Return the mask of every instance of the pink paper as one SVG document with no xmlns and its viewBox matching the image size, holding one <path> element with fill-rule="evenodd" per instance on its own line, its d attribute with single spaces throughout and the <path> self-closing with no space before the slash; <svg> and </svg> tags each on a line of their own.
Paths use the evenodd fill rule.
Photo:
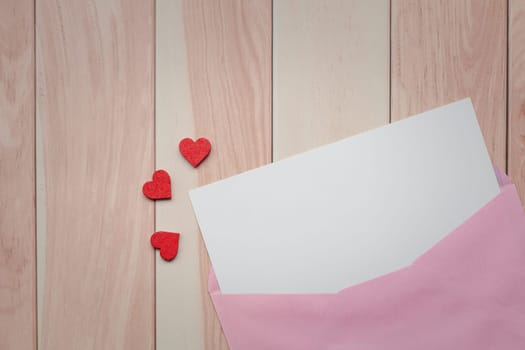
<svg viewBox="0 0 525 350">
<path fill-rule="evenodd" d="M 271 295 L 222 295 L 212 271 L 209 282 L 209 290 L 231 350 L 342 350 L 357 349 L 361 350 L 462 349 L 486 350 L 491 349 L 525 349 L 525 217 L 515 188 L 505 176 L 498 172 L 501 194 L 407 268 L 341 291 L 337 294 Z"/>
</svg>

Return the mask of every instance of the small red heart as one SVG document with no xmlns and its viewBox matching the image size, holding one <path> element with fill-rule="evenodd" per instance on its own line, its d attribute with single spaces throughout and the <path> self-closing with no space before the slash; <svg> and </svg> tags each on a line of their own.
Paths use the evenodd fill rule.
<svg viewBox="0 0 525 350">
<path fill-rule="evenodd" d="M 194 141 L 190 138 L 185 138 L 180 141 L 179 146 L 180 152 L 189 163 L 195 168 L 208 156 L 211 150 L 211 144 L 209 140 L 205 138 L 200 138 Z"/>
<path fill-rule="evenodd" d="M 158 170 L 153 173 L 152 180 L 143 184 L 143 192 L 145 196 L 151 199 L 171 199 L 171 182 L 169 174 L 164 170 Z"/>
<path fill-rule="evenodd" d="M 169 261 L 173 260 L 177 256 L 179 243 L 180 234 L 178 233 L 166 232 L 160 231 L 155 233 L 151 236 L 150 241 L 152 246 L 157 249 L 160 249 L 160 255 L 164 260 Z"/>
</svg>

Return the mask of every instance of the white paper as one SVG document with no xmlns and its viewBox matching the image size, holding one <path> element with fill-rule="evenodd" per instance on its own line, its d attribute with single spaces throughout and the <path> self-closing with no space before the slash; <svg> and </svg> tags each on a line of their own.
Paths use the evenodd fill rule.
<svg viewBox="0 0 525 350">
<path fill-rule="evenodd" d="M 407 266 L 437 242 L 472 215 L 500 192 L 470 99 L 465 99 L 395 123 L 306 152 L 272 164 L 190 191 L 192 204 L 221 289 L 223 293 L 331 293 Z"/>
</svg>

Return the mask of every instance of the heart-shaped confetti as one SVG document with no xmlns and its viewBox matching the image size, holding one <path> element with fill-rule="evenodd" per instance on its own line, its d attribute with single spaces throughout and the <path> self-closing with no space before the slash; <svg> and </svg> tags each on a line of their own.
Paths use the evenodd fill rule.
<svg viewBox="0 0 525 350">
<path fill-rule="evenodd" d="M 151 236 L 150 241 L 152 246 L 157 249 L 160 249 L 160 255 L 164 260 L 169 261 L 173 260 L 177 256 L 179 243 L 180 234 L 178 233 L 160 231 L 155 233 Z"/>
<path fill-rule="evenodd" d="M 171 182 L 169 174 L 164 170 L 158 170 L 153 173 L 152 180 L 144 183 L 143 188 L 143 192 L 145 196 L 151 199 L 171 199 Z"/>
<path fill-rule="evenodd" d="M 179 146 L 180 152 L 187 161 L 195 168 L 208 156 L 211 150 L 211 144 L 209 140 L 205 138 L 200 138 L 194 141 L 190 138 L 185 138 L 180 141 Z"/>
</svg>

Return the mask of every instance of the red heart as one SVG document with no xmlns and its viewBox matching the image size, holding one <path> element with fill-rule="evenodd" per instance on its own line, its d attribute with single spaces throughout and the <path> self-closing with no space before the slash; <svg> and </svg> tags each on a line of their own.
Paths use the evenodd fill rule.
<svg viewBox="0 0 525 350">
<path fill-rule="evenodd" d="M 154 233 L 151 237 L 150 240 L 152 246 L 157 249 L 160 249 L 160 255 L 164 260 L 169 261 L 173 260 L 177 256 L 178 250 L 180 233 L 176 233 L 159 231 Z"/>
<path fill-rule="evenodd" d="M 195 168 L 208 156 L 211 150 L 211 145 L 210 141 L 205 138 L 200 138 L 194 141 L 190 138 L 185 138 L 180 141 L 179 146 L 180 152 L 189 163 Z"/>
<path fill-rule="evenodd" d="M 151 199 L 171 199 L 171 183 L 169 174 L 164 170 L 158 170 L 153 173 L 152 180 L 144 183 L 143 188 L 143 192 L 145 196 Z"/>
</svg>

